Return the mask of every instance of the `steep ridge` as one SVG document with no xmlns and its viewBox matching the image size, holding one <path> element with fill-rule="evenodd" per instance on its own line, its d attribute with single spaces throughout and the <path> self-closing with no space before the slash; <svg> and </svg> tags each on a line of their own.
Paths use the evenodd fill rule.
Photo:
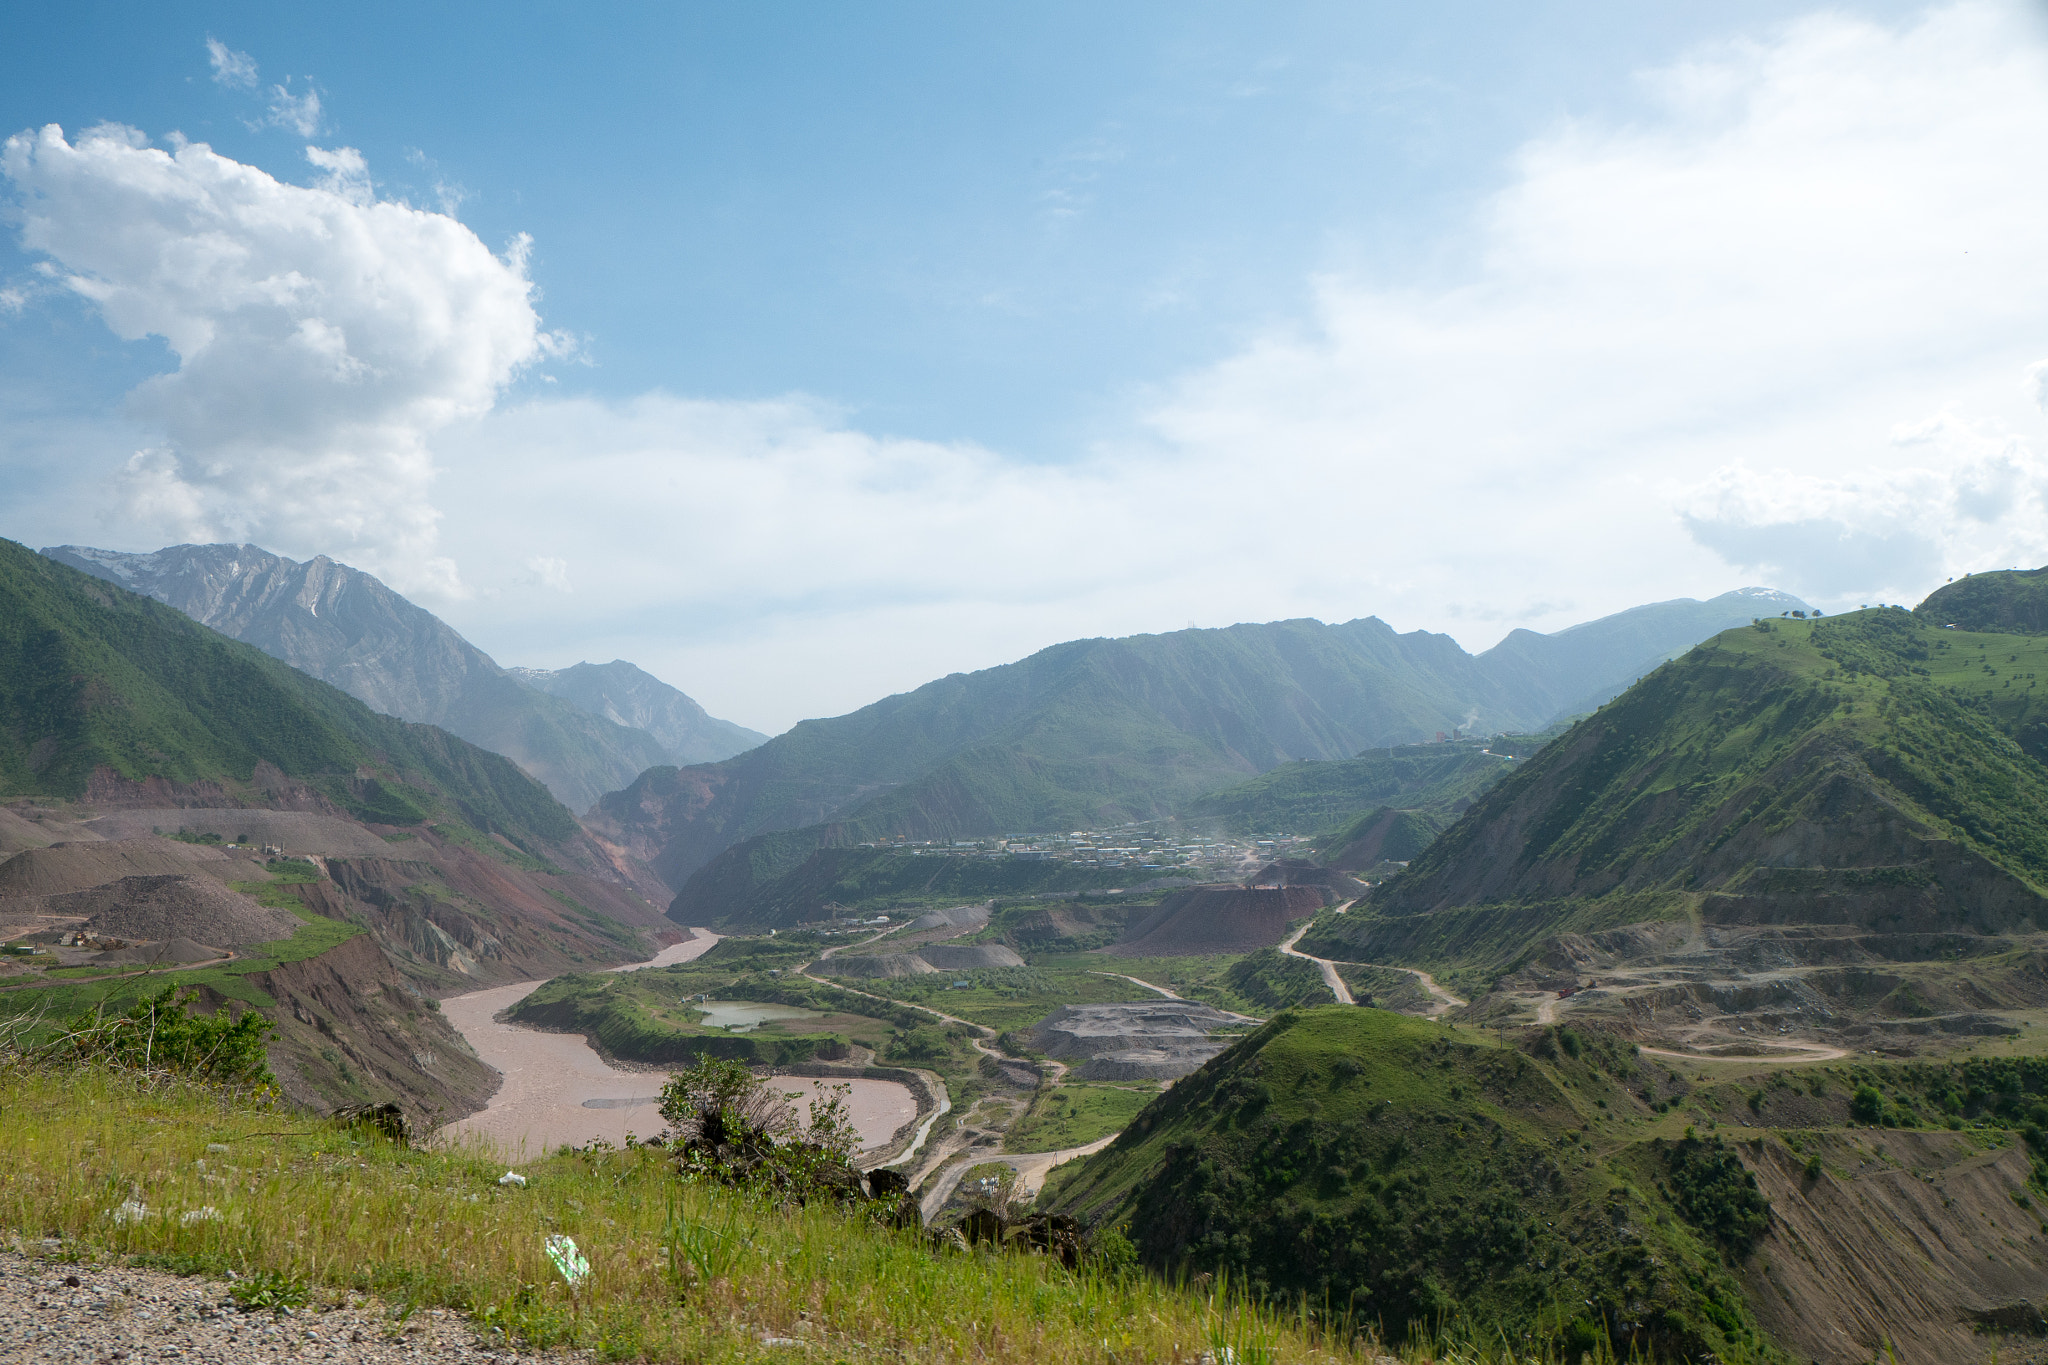
<svg viewBox="0 0 2048 1365">
<path fill-rule="evenodd" d="M 216 902 L 257 900 L 286 938 L 252 947 L 228 965 L 138 979 L 42 977 L 33 964 L 7 963 L 0 1009 L 64 1012 L 180 982 L 266 1010 L 282 1029 L 273 1064 L 289 1093 L 308 1101 L 397 1097 L 416 1113 L 473 1107 L 490 1088 L 425 1002 L 449 990 L 647 955 L 660 913 L 548 792 L 509 761 L 431 727 L 400 722 L 166 606 L 0 541 L 0 789 L 17 849 L 0 862 L 0 917 L 10 937 L 57 938 L 51 931 L 103 923 L 111 932 L 172 940 L 247 937 Z M 327 982 L 332 1005 L 288 1001 L 256 978 Z M 251 829 L 283 842 L 285 860 L 240 847 Z M 453 1059 L 439 1072 L 414 1055 Z M 346 947 L 347 963 L 319 965 Z"/>
<path fill-rule="evenodd" d="M 584 662 L 559 670 L 514 667 L 506 670 L 531 688 L 568 701 L 587 714 L 652 735 L 667 751 L 669 763 L 685 765 L 718 761 L 765 743 L 769 736 L 711 716 L 691 698 L 625 660 L 600 665 Z"/>
<path fill-rule="evenodd" d="M 1496 787 L 1358 911 L 1314 927 L 1303 950 L 1344 960 L 1432 965 L 1504 991 L 1575 990 L 1597 979 L 1601 989 L 1574 1001 L 1572 1013 L 1607 1012 L 1647 1036 L 1674 1030 L 1703 1042 L 1757 1026 L 1805 1037 L 1857 1030 L 1970 1033 L 2003 1027 L 1980 1012 L 2048 996 L 2038 955 L 2048 944 L 2048 771 L 2040 761 L 2048 638 L 1950 632 L 1896 608 L 1821 621 L 1773 621 L 1728 632 L 1660 670 L 1547 747 Z"/>
<path fill-rule="evenodd" d="M 1374 618 L 1334 625 L 1302 620 L 1060 644 L 1012 664 L 934 682 L 838 718 L 810 721 L 726 763 L 651 772 L 589 812 L 594 827 L 677 885 L 743 840 L 767 841 L 734 855 L 751 867 L 786 872 L 814 848 L 893 835 L 924 837 L 1093 826 L 1165 815 L 1198 796 L 1296 759 L 1348 759 L 1360 752 L 1470 727 L 1488 731 L 1539 729 L 1554 717 L 1553 701 L 1597 674 L 1619 688 L 1656 660 L 1642 656 L 1643 631 L 1595 632 L 1541 660 L 1522 648 L 1474 657 L 1441 634 L 1398 633 Z M 1671 607 L 1691 629 L 1703 607 L 1728 625 L 1795 601 L 1763 589 L 1647 609 L 1652 620 Z M 1574 671 L 1556 687 L 1532 689 L 1529 680 L 1568 658 Z"/>
<path fill-rule="evenodd" d="M 575 811 L 587 809 L 600 794 L 625 786 L 649 767 L 730 755 L 759 742 L 759 736 L 705 715 L 689 698 L 626 664 L 608 665 L 595 689 L 580 674 L 565 686 L 535 687 L 516 670 L 505 670 L 440 620 L 372 576 L 321 556 L 302 564 L 249 545 L 180 545 L 142 555 L 74 546 L 46 547 L 43 555 L 175 607 L 207 626 L 248 643 L 392 716 L 438 726 L 517 762 Z M 628 708 L 662 719 L 671 730 L 692 738 L 689 747 L 677 748 L 620 718 L 607 691 L 619 691 Z M 551 680 L 577 671 L 536 675 Z"/>
</svg>

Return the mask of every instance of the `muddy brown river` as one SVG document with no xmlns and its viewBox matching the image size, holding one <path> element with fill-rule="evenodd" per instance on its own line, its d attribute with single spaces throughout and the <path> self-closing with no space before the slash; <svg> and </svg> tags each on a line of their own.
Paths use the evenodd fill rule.
<svg viewBox="0 0 2048 1365">
<path fill-rule="evenodd" d="M 600 1139 L 622 1145 L 628 1135 L 656 1137 L 665 1127 L 655 1105 L 664 1074 L 661 1070 L 627 1070 L 607 1064 L 581 1036 L 541 1031 L 501 1021 L 496 1017 L 543 983 L 534 980 L 444 999 L 441 1012 L 486 1063 L 498 1070 L 505 1080 L 484 1110 L 444 1126 L 435 1135 L 443 1142 L 483 1142 L 514 1164 L 540 1156 L 564 1144 L 581 1145 Z M 864 1079 L 838 1082 L 778 1076 L 777 1089 L 812 1096 L 827 1085 L 850 1085 L 848 1105 L 865 1149 L 878 1148 L 916 1114 L 916 1101 L 909 1088 L 896 1082 Z M 612 969 L 625 972 L 692 960 L 718 942 L 718 936 L 698 928 L 694 938 L 668 948 L 649 961 Z"/>
</svg>

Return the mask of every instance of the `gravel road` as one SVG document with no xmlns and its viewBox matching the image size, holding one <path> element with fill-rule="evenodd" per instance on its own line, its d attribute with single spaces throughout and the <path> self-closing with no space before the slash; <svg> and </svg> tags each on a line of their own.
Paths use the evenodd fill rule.
<svg viewBox="0 0 2048 1365">
<path fill-rule="evenodd" d="M 557 1353 L 529 1353 L 481 1344 L 466 1317 L 446 1310 L 421 1309 L 400 1326 L 390 1305 L 353 1294 L 343 1307 L 302 1309 L 292 1316 L 235 1310 L 228 1282 L 153 1271 L 36 1260 L 0 1252 L 0 1358 L 10 1362 L 84 1362 L 88 1365 L 137 1365 L 157 1361 L 193 1362 L 197 1365 L 274 1365 L 286 1361 L 332 1361 L 378 1365 L 415 1365 L 424 1361 L 533 1363 L 537 1365 L 571 1365 L 584 1357 Z"/>
</svg>

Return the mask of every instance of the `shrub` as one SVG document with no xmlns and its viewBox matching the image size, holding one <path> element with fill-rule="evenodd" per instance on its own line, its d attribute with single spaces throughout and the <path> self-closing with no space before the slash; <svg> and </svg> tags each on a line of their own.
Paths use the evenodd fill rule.
<svg viewBox="0 0 2048 1365">
<path fill-rule="evenodd" d="M 1746 1255 L 1769 1227 L 1770 1205 L 1758 1188 L 1755 1180 L 1732 1149 L 1719 1138 L 1704 1140 L 1691 1135 L 1666 1149 L 1665 1158 L 1677 1203 L 1688 1220 L 1709 1234 L 1738 1256 Z"/>
<path fill-rule="evenodd" d="M 830 1097 L 813 1102 L 808 1124 L 800 1123 L 785 1097 L 737 1061 L 707 1058 L 689 1069 L 673 1073 L 663 1089 L 659 1109 L 670 1128 L 665 1140 L 675 1149 L 678 1169 L 686 1177 L 700 1177 L 758 1191 L 770 1191 L 798 1203 L 817 1197 L 857 1200 L 867 1197 L 867 1187 L 850 1162 L 860 1140 L 844 1102 L 849 1087 L 836 1087 Z"/>
<path fill-rule="evenodd" d="M 1852 1097 L 1849 1109 L 1851 1117 L 1860 1122 L 1872 1125 L 1881 1124 L 1885 1116 L 1887 1106 L 1883 1094 L 1874 1087 L 1866 1084 L 1858 1087 Z"/>
<path fill-rule="evenodd" d="M 194 1014 L 190 1007 L 198 991 L 172 985 L 133 1004 L 126 1012 L 109 1016 L 100 1008 L 70 1017 L 55 1037 L 36 1047 L 12 1047 L 9 1062 L 27 1066 L 96 1064 L 146 1074 L 187 1076 L 219 1084 L 245 1086 L 274 1084 L 265 1064 L 264 1045 L 274 1025 L 253 1009 L 234 1017 L 225 1006 L 209 1016 Z"/>
</svg>

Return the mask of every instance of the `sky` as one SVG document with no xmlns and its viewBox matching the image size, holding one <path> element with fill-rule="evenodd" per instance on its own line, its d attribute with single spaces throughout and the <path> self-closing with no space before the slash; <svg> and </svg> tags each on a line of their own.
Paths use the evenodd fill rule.
<svg viewBox="0 0 2048 1365">
<path fill-rule="evenodd" d="M 762 4 L 404 6 L 19 4 L 0 76 L 0 536 L 131 550 L 228 539 L 378 573 L 508 665 L 631 659 L 726 717 L 768 732 L 1069 639 L 1308 616 L 1445 632 L 1478 651 L 1518 626 L 1549 631 L 1644 602 L 1772 585 L 1828 609 L 1917 599 L 1952 575 L 2048 562 L 2048 13 L 2038 4 L 1318 3 Z"/>
</svg>

